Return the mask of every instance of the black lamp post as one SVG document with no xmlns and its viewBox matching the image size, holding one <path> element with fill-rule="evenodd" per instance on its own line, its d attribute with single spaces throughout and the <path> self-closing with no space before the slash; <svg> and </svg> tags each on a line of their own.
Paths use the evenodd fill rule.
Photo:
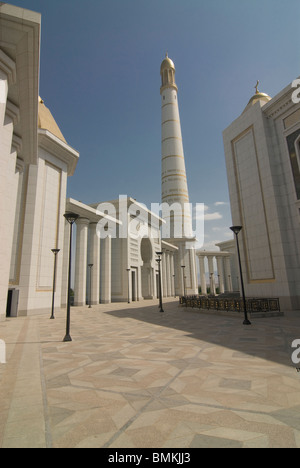
<svg viewBox="0 0 300 468">
<path fill-rule="evenodd" d="M 54 312 L 55 291 L 56 287 L 56 269 L 57 259 L 57 255 L 60 251 L 60 249 L 51 249 L 54 255 L 54 268 L 53 281 L 53 285 L 52 304 L 52 311 L 50 319 L 55 319 Z"/>
<path fill-rule="evenodd" d="M 130 302 L 130 273 L 131 269 L 129 268 L 126 269 L 126 270 L 128 273 L 128 305 Z"/>
<path fill-rule="evenodd" d="M 163 253 L 164 252 L 157 252 L 155 253 L 159 256 L 158 257 L 156 260 L 158 262 L 159 270 L 159 302 L 160 312 L 164 312 L 163 308 L 162 299 L 162 295 L 161 278 L 161 261 L 162 261 L 161 257 Z"/>
<path fill-rule="evenodd" d="M 92 303 L 92 272 L 93 264 L 88 264 L 88 265 L 90 272 L 89 279 L 90 283 L 89 294 L 89 308 L 92 308 L 91 301 Z"/>
<path fill-rule="evenodd" d="M 64 214 L 65 219 L 67 220 L 70 225 L 70 232 L 69 253 L 69 262 L 68 283 L 68 290 L 67 309 L 66 330 L 66 334 L 63 341 L 68 342 L 72 341 L 72 339 L 70 335 L 70 313 L 71 291 L 71 270 L 72 242 L 72 230 L 74 222 L 78 219 L 79 215 L 73 213 L 67 212 L 69 213 Z"/>
<path fill-rule="evenodd" d="M 247 309 L 245 293 L 244 286 L 242 270 L 239 245 L 238 236 L 238 235 L 242 228 L 242 226 L 234 226 L 230 228 L 232 230 L 236 237 L 237 248 L 239 265 L 242 291 L 243 300 L 244 308 L 244 320 L 243 324 L 246 325 L 251 325 L 251 323 L 248 318 L 247 313 Z"/>
</svg>

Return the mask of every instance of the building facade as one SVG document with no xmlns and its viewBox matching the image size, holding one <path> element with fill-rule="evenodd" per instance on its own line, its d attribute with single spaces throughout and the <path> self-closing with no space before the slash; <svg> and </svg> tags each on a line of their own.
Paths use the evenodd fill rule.
<svg viewBox="0 0 300 468">
<path fill-rule="evenodd" d="M 65 140 L 50 111 L 39 96 L 40 14 L 5 4 L 0 4 L 0 61 L 1 77 L 0 81 L 1 93 L 0 141 L 1 187 L 0 205 L 1 215 L 1 254 L 0 317 L 32 314 L 50 310 L 53 288 L 53 269 L 54 257 L 51 250 L 58 248 L 64 241 L 64 217 L 66 201 L 67 178 L 74 173 L 79 155 Z M 62 259 L 59 255 L 57 266 L 58 279 L 56 293 L 58 304 L 61 300 Z"/>
<path fill-rule="evenodd" d="M 242 113 L 225 131 L 223 135 L 233 224 L 244 227 L 239 235 L 246 296 L 251 297 L 279 297 L 282 309 L 300 309 L 300 303 L 300 171 L 300 106 L 292 97 L 295 90 L 290 84 L 273 98 L 257 90 Z"/>
<path fill-rule="evenodd" d="M 65 307 L 67 302 L 70 226 L 64 217 L 65 212 L 73 212 L 79 216 L 74 227 L 75 252 L 73 265 L 74 305 L 81 306 L 118 301 L 134 301 L 157 298 L 159 288 L 159 264 L 156 259 L 161 258 L 161 280 L 163 297 L 175 296 L 175 266 L 174 259 L 179 247 L 161 239 L 161 226 L 164 220 L 130 197 L 121 197 L 117 200 L 96 205 L 86 205 L 73 199 L 66 199 L 68 177 L 73 176 L 80 154 L 68 144 L 48 107 L 39 96 L 39 67 L 41 18 L 39 14 L 6 4 L 0 3 L 0 211 L 1 215 L 0 234 L 0 321 L 7 316 L 28 315 L 38 313 L 51 313 L 55 275 L 55 308 Z M 57 256 L 52 255 L 54 249 L 58 250 Z"/>
<path fill-rule="evenodd" d="M 5 316 L 6 312 L 13 246 L 15 215 L 17 208 L 20 183 L 26 168 L 30 165 L 36 165 L 38 158 L 38 97 L 39 75 L 40 20 L 40 15 L 1 3 L 0 8 L 0 211 L 1 215 L 0 234 L 1 241 L 0 248 L 0 320 Z M 17 301 L 16 296 L 13 301 Z"/>
</svg>

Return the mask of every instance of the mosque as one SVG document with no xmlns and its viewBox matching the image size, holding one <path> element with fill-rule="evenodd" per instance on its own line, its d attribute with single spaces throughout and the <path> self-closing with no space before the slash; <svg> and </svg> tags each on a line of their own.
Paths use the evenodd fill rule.
<svg viewBox="0 0 300 468">
<path fill-rule="evenodd" d="M 76 200 L 66 198 L 68 177 L 73 176 L 80 154 L 67 142 L 49 109 L 39 95 L 39 65 L 41 18 L 40 14 L 7 4 L 0 3 L 0 132 L 1 196 L 0 207 L 2 218 L 1 226 L 0 267 L 0 317 L 28 315 L 41 312 L 49 313 L 55 288 L 55 307 L 66 307 L 68 292 L 68 277 L 70 234 L 71 226 L 63 214 L 70 213 L 75 214 L 76 222 L 74 231 L 76 242 L 74 268 L 74 306 L 108 303 L 112 301 L 128 302 L 158 297 L 160 279 L 164 298 L 186 294 L 196 294 L 198 290 L 196 275 L 196 257 L 190 232 L 186 228 L 179 236 L 174 234 L 174 214 L 169 210 L 165 215 L 170 217 L 167 221 L 132 198 L 119 196 L 117 200 L 101 201 L 95 205 L 86 205 Z M 188 194 L 180 126 L 174 63 L 166 57 L 161 66 L 162 86 L 162 159 L 164 167 L 162 177 L 164 207 L 170 202 L 177 203 L 180 209 L 188 200 Z M 170 225 L 169 236 L 163 239 L 161 233 L 162 225 Z M 188 240 L 189 248 L 184 247 Z"/>
<path fill-rule="evenodd" d="M 94 305 L 101 303 L 138 301 L 157 298 L 160 286 L 164 297 L 198 294 L 198 282 L 196 259 L 198 255 L 202 293 L 206 293 L 206 256 L 211 280 L 211 290 L 215 291 L 214 258 L 217 264 L 220 293 L 239 288 L 232 282 L 236 275 L 235 247 L 233 242 L 219 244 L 216 252 L 196 252 L 189 201 L 189 196 L 181 131 L 174 63 L 167 55 L 161 63 L 162 185 L 161 212 L 153 212 L 135 199 L 125 196 L 91 205 L 87 205 L 67 196 L 67 182 L 76 169 L 79 154 L 65 139 L 52 114 L 39 95 L 39 67 L 41 20 L 40 14 L 0 2 L 0 210 L 1 214 L 0 237 L 0 320 L 8 316 L 21 316 L 39 313 L 49 313 L 55 291 L 55 308 L 66 307 L 68 294 L 69 249 L 72 232 L 70 224 L 64 215 L 72 214 L 74 220 L 75 258 L 74 262 L 74 306 Z M 257 90 L 241 116 L 223 132 L 233 223 L 243 226 L 241 242 L 242 263 L 246 274 L 246 294 L 279 297 L 285 308 L 300 308 L 300 239 L 299 213 L 300 109 L 291 99 L 293 89 L 289 86 L 273 99 Z"/>
</svg>

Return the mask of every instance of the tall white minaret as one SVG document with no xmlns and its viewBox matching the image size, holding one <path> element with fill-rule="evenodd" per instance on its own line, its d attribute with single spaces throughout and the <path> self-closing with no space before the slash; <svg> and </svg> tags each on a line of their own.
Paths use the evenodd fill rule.
<svg viewBox="0 0 300 468">
<path fill-rule="evenodd" d="M 191 242 L 192 230 L 192 224 L 191 213 L 189 209 L 189 197 L 182 138 L 177 93 L 178 89 L 175 80 L 175 67 L 173 62 L 167 54 L 161 65 L 160 73 L 162 80 L 162 85 L 160 89 L 161 96 L 162 118 L 162 216 L 167 223 L 168 229 L 165 238 L 178 247 L 178 253 L 175 260 L 175 276 L 176 294 L 182 295 L 184 291 L 188 294 L 197 294 L 198 290 L 196 268 L 195 251 Z"/>
</svg>

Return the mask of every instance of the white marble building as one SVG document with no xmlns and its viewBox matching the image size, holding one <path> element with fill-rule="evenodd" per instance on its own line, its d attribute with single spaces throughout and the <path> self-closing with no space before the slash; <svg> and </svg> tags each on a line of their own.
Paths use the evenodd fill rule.
<svg viewBox="0 0 300 468">
<path fill-rule="evenodd" d="M 0 2 L 0 210 L 1 215 L 0 234 L 0 319 L 15 315 L 25 315 L 44 312 L 50 314 L 53 295 L 54 260 L 52 249 L 58 249 L 56 273 L 55 304 L 57 308 L 66 306 L 69 257 L 69 239 L 70 227 L 63 215 L 69 210 L 78 214 L 74 236 L 76 251 L 74 266 L 74 281 L 75 305 L 106 303 L 113 301 L 135 301 L 158 297 L 158 270 L 157 253 L 161 252 L 161 276 L 163 297 L 175 296 L 175 277 L 174 256 L 179 248 L 161 240 L 160 230 L 163 220 L 133 199 L 127 197 L 95 206 L 89 206 L 72 199 L 66 200 L 67 178 L 74 173 L 80 155 L 66 141 L 52 114 L 39 95 L 39 67 L 41 18 L 39 14 Z M 109 205 L 112 215 L 106 209 Z"/>
<path fill-rule="evenodd" d="M 1 238 L 0 255 L 0 319 L 14 315 L 25 315 L 34 313 L 49 312 L 51 306 L 53 287 L 54 255 L 50 249 L 61 248 L 64 240 L 64 217 L 66 201 L 67 178 L 73 174 L 76 167 L 79 155 L 65 140 L 51 113 L 39 96 L 40 14 L 6 4 L 0 3 L 0 169 L 0 207 L 1 217 L 0 234 Z M 56 295 L 57 304 L 61 303 L 62 277 L 62 255 L 58 255 Z"/>
<path fill-rule="evenodd" d="M 1 215 L 0 234 L 1 241 L 0 246 L 0 319 L 5 317 L 10 276 L 10 270 L 14 241 L 14 225 L 18 202 L 20 195 L 19 189 L 27 167 L 31 165 L 37 165 L 38 157 L 38 103 L 39 69 L 40 23 L 40 15 L 0 3 L 0 10 L 0 211 Z M 18 272 L 16 267 L 14 273 L 15 278 Z"/>
<path fill-rule="evenodd" d="M 162 262 L 161 277 L 163 297 L 170 297 L 175 295 L 174 286 L 174 255 L 177 251 L 177 247 L 161 240 L 160 227 L 164 221 L 148 209 L 144 205 L 129 197 L 122 196 L 118 199 L 91 205 L 87 205 L 72 199 L 67 200 L 66 210 L 79 215 L 76 225 L 76 243 L 75 266 L 74 295 L 74 306 L 81 306 L 88 304 L 94 305 L 101 303 L 137 301 L 156 298 L 158 294 L 159 269 L 157 261 L 158 257 L 157 253 L 161 253 Z M 63 307 L 66 303 L 67 284 L 64 280 L 63 292 Z M 67 272 L 68 258 L 67 250 L 65 247 L 64 266 L 64 271 Z M 68 245 L 69 234 L 66 229 L 65 240 L 65 245 Z M 90 271 L 88 265 L 92 265 Z"/>
<path fill-rule="evenodd" d="M 240 116 L 223 133 L 233 225 L 244 226 L 239 235 L 246 296 L 251 297 L 279 297 L 282 309 L 300 309 L 300 226 L 299 222 L 300 190 L 300 105 L 291 98 L 295 90 L 290 84 L 273 98 L 257 90 Z"/>
</svg>

